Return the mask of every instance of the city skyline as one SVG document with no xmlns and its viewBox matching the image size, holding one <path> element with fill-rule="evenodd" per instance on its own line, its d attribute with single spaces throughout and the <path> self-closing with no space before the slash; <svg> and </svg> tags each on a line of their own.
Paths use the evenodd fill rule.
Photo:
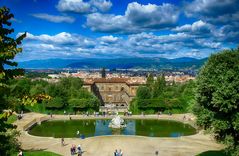
<svg viewBox="0 0 239 156">
<path fill-rule="evenodd" d="M 11 0 L 13 1 L 2 0 L 1 4 L 10 8 L 15 17 L 12 20 L 12 26 L 15 30 L 15 36 L 27 31 L 27 37 L 23 42 L 23 52 L 15 58 L 18 61 L 24 61 L 28 60 L 58 58 L 69 59 L 92 58 L 156 57 L 174 58 L 183 57 L 203 58 L 208 56 L 223 49 L 238 47 L 239 32 L 237 31 L 239 27 L 239 3 L 235 0 L 227 0 L 223 1 L 215 0 L 208 1 L 202 0 L 186 1 L 179 1 L 167 0 L 157 1 L 151 0 L 145 1 L 141 0 L 135 1 L 128 0 L 121 2 L 114 0 L 46 0 L 42 1 L 38 0 Z"/>
</svg>

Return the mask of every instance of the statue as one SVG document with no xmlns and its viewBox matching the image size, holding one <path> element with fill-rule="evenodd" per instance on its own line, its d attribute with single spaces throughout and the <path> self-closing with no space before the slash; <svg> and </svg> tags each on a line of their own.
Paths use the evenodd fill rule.
<svg viewBox="0 0 239 156">
<path fill-rule="evenodd" d="M 111 121 L 109 124 L 110 129 L 111 128 L 118 129 L 125 128 L 126 126 L 126 124 L 125 124 L 123 119 L 121 118 L 119 117 L 121 116 L 116 115 Z"/>
</svg>

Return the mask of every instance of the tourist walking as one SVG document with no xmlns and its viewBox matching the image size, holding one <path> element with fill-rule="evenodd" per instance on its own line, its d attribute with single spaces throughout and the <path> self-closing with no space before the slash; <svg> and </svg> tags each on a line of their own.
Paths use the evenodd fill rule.
<svg viewBox="0 0 239 156">
<path fill-rule="evenodd" d="M 119 156 L 119 154 L 117 150 L 117 148 L 114 153 L 114 156 Z"/>
<path fill-rule="evenodd" d="M 78 156 L 82 156 L 82 150 L 80 145 L 79 144 L 77 148 L 78 152 L 77 150 Z"/>
<path fill-rule="evenodd" d="M 65 143 L 64 142 L 64 138 L 61 138 L 61 144 L 63 147 Z"/>
<path fill-rule="evenodd" d="M 73 144 L 70 150 L 71 152 L 71 156 L 74 156 L 76 152 L 76 146 L 74 145 Z"/>
<path fill-rule="evenodd" d="M 118 156 L 123 156 L 123 151 L 120 149 L 118 153 Z"/>
</svg>

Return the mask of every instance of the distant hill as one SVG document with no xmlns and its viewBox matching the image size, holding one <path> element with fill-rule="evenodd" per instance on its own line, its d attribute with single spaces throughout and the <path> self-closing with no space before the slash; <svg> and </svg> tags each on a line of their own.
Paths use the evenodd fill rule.
<svg viewBox="0 0 239 156">
<path fill-rule="evenodd" d="M 207 59 L 208 58 L 202 59 L 198 59 L 186 57 L 182 57 L 182 58 L 171 59 L 161 58 L 127 58 L 105 59 L 98 59 L 94 58 L 88 59 L 75 60 L 71 59 L 56 59 L 38 60 L 34 60 L 22 62 L 19 62 L 19 67 L 23 68 L 40 69 L 46 69 L 53 68 L 51 69 L 68 68 L 78 68 L 85 69 L 100 68 L 104 67 L 109 69 L 113 69 L 117 68 L 126 69 L 138 68 L 149 69 L 199 69 Z"/>
</svg>

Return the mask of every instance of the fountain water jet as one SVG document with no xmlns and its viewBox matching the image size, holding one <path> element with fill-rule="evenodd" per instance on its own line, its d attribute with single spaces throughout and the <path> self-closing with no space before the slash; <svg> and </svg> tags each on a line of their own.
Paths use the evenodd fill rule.
<svg viewBox="0 0 239 156">
<path fill-rule="evenodd" d="M 109 124 L 110 129 L 111 128 L 118 129 L 125 128 L 126 127 L 126 123 L 125 125 L 124 121 L 120 116 L 116 115 L 111 121 Z"/>
</svg>

